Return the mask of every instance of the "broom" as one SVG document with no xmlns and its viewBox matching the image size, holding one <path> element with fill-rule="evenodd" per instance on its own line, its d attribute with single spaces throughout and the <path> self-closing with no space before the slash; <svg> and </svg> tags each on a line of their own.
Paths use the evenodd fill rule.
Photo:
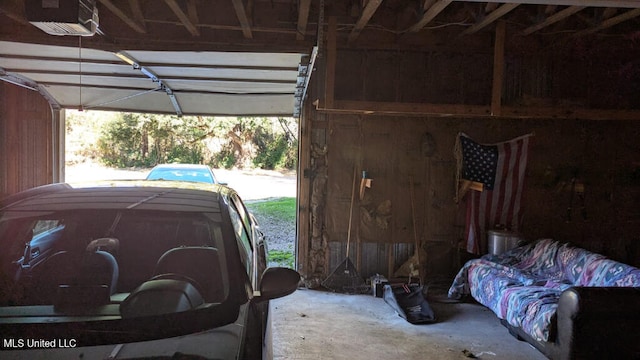
<svg viewBox="0 0 640 360">
<path fill-rule="evenodd" d="M 322 284 L 327 288 L 336 292 L 351 293 L 358 293 L 359 291 L 365 284 L 364 280 L 359 275 L 356 268 L 349 257 L 350 243 L 352 223 L 353 209 L 355 193 L 356 177 L 356 169 L 354 165 L 353 182 L 349 212 L 348 233 L 347 238 L 346 257 L 325 280 Z"/>
</svg>

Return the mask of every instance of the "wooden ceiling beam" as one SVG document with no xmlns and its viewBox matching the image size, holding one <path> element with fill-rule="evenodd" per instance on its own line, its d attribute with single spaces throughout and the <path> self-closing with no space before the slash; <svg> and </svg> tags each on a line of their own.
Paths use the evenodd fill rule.
<svg viewBox="0 0 640 360">
<path fill-rule="evenodd" d="M 605 8 L 602 13 L 603 18 L 606 19 L 613 17 L 617 12 L 617 8 Z"/>
<path fill-rule="evenodd" d="M 189 0 L 187 3 L 187 13 L 189 18 L 192 23 L 197 24 L 199 23 L 199 19 L 196 0 Z"/>
<path fill-rule="evenodd" d="M 144 15 L 140 4 L 140 0 L 129 0 L 129 5 L 134 19 L 135 19 L 144 29 L 145 25 Z"/>
<path fill-rule="evenodd" d="M 636 121 L 640 116 L 640 111 L 636 110 L 591 109 L 581 108 L 549 107 L 517 106 L 502 106 L 501 111 L 501 116 L 495 116 L 491 114 L 491 109 L 489 105 L 446 104 L 422 103 L 382 102 L 340 100 L 335 102 L 334 107 L 327 107 L 316 103 L 316 110 L 324 113 L 353 114 L 373 116 L 377 115 L 428 116 L 439 116 L 451 118 L 459 117 L 482 118 L 489 117 L 507 119 L 569 119 L 600 120 L 604 121 L 611 120 L 623 120 Z"/>
<path fill-rule="evenodd" d="M 200 32 L 184 11 L 182 9 L 176 0 L 165 0 L 165 2 L 185 27 L 191 34 L 193 36 L 200 36 Z"/>
<path fill-rule="evenodd" d="M 498 6 L 498 3 L 488 2 L 485 7 L 485 13 L 490 13 L 494 11 Z"/>
<path fill-rule="evenodd" d="M 546 18 L 545 20 L 522 31 L 522 35 L 528 35 L 541 29 L 551 25 L 560 21 L 561 20 L 566 18 L 586 8 L 582 6 L 570 6 Z"/>
<path fill-rule="evenodd" d="M 3 1 L 0 5 L 0 13 L 4 13 L 9 18 L 24 25 L 28 25 L 29 23 L 25 16 L 24 11 L 24 6 L 21 1 L 14 0 L 12 1 Z"/>
<path fill-rule="evenodd" d="M 298 15 L 297 24 L 297 30 L 296 39 L 300 41 L 300 40 L 304 40 L 305 35 L 309 16 L 311 0 L 300 0 L 299 3 Z"/>
<path fill-rule="evenodd" d="M 233 5 L 238 19 L 240 23 L 244 37 L 248 39 L 253 38 L 251 28 L 244 5 L 242 0 L 232 0 Z"/>
<path fill-rule="evenodd" d="M 491 116 L 501 116 L 503 85 L 504 81 L 505 61 L 504 57 L 505 49 L 506 25 L 504 20 L 500 20 L 497 24 L 495 32 L 494 49 L 493 77 L 491 103 Z"/>
<path fill-rule="evenodd" d="M 606 7 L 629 8 L 640 8 L 640 1 L 636 0 L 454 0 L 452 1 L 465 2 L 480 2 L 485 3 L 489 2 L 502 3 L 512 3 L 532 5 L 550 5 L 573 6 L 596 7 Z"/>
<path fill-rule="evenodd" d="M 603 21 L 598 25 L 591 28 L 580 31 L 572 35 L 571 37 L 577 37 L 591 34 L 614 26 L 625 21 L 627 21 L 640 16 L 640 8 L 636 9 L 630 10 L 617 16 L 612 17 Z"/>
<path fill-rule="evenodd" d="M 512 2 L 511 4 L 505 4 L 500 7 L 489 14 L 482 20 L 464 31 L 459 35 L 467 35 L 472 34 L 478 31 L 494 22 L 506 14 L 514 9 L 520 5 Z"/>
<path fill-rule="evenodd" d="M 454 0 L 439 0 L 432 4 L 425 12 L 420 20 L 409 29 L 409 32 L 416 32 L 420 30 L 426 26 L 430 22 L 450 4 Z M 425 6 L 428 4 L 425 2 Z"/>
<path fill-rule="evenodd" d="M 142 34 L 146 34 L 146 28 L 144 23 L 141 24 L 132 19 L 126 14 L 110 0 L 99 0 L 99 2 L 131 28 L 138 33 Z"/>
<path fill-rule="evenodd" d="M 367 24 L 378 8 L 382 1 L 383 0 L 369 0 L 366 5 L 360 17 L 356 23 L 350 34 L 349 33 L 348 42 L 350 43 L 356 40 L 362 30 Z"/>
</svg>

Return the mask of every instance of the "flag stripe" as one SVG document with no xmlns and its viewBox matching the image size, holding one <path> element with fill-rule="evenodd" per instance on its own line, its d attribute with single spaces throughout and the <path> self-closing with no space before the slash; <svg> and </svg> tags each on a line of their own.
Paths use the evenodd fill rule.
<svg viewBox="0 0 640 360">
<path fill-rule="evenodd" d="M 513 169 L 515 168 L 518 157 L 518 150 L 517 144 L 506 143 L 505 147 L 508 148 L 506 156 L 505 163 L 508 163 L 508 171 L 504 175 L 507 186 L 502 190 L 504 198 L 503 204 L 507 208 L 500 212 L 501 216 L 500 217 L 499 224 L 507 226 L 507 224 L 511 225 L 513 212 L 513 205 L 512 196 L 517 189 L 517 174 Z"/>
<path fill-rule="evenodd" d="M 496 184 L 494 188 L 493 196 L 496 203 L 489 219 L 495 223 L 492 224 L 486 224 L 492 228 L 499 224 L 503 226 L 504 222 L 502 219 L 504 214 L 504 203 L 506 200 L 508 189 L 510 185 L 508 179 L 511 155 L 511 149 L 508 143 L 497 144 L 499 157 L 498 158 L 498 168 L 497 175 L 495 180 Z"/>
<path fill-rule="evenodd" d="M 529 147 L 530 137 L 524 137 L 522 140 L 523 143 L 521 147 L 522 154 L 520 156 L 520 161 L 518 169 L 519 183 L 520 185 L 516 194 L 516 201 L 514 201 L 514 210 L 513 231 L 520 231 L 520 225 L 522 221 L 522 213 L 521 208 L 522 194 L 524 189 L 525 181 L 526 166 L 528 161 L 528 151 Z"/>
</svg>

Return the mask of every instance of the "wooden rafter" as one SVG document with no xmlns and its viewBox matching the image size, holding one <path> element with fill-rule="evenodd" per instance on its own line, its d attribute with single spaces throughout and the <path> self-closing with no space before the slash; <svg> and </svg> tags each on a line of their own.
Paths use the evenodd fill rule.
<svg viewBox="0 0 640 360">
<path fill-rule="evenodd" d="M 490 2 L 486 4 L 485 9 L 485 13 L 490 13 L 494 11 L 498 6 L 498 3 L 494 3 Z"/>
<path fill-rule="evenodd" d="M 165 2 L 185 27 L 190 32 L 192 36 L 200 36 L 200 32 L 194 24 L 185 13 L 177 2 L 176 0 L 165 0 Z"/>
<path fill-rule="evenodd" d="M 424 0 L 423 6 L 423 10 L 425 11 L 429 9 L 437 0 Z"/>
<path fill-rule="evenodd" d="M 364 101 L 336 100 L 333 107 L 323 107 L 321 103 L 316 103 L 316 110 L 327 113 L 371 115 L 436 116 L 442 116 L 446 117 L 457 116 L 473 118 L 494 117 L 499 117 L 507 119 L 571 119 L 594 120 L 609 120 L 614 119 L 619 120 L 636 121 L 640 116 L 640 110 L 619 110 L 552 107 L 543 107 L 501 106 L 501 116 L 491 115 L 491 107 L 486 105 L 443 104 L 423 103 L 379 102 Z"/>
<path fill-rule="evenodd" d="M 29 24 L 28 20 L 25 17 L 24 10 L 24 6 L 18 1 L 6 1 L 1 3 L 0 4 L 0 13 L 4 13 L 5 15 L 13 20 L 25 25 Z"/>
<path fill-rule="evenodd" d="M 636 0 L 455 0 L 453 1 L 474 2 L 480 2 L 485 3 L 489 2 L 500 3 L 516 3 L 521 5 L 525 4 L 534 5 L 549 5 L 572 6 L 597 7 L 606 7 L 629 8 L 640 8 L 640 1 Z"/>
<path fill-rule="evenodd" d="M 420 20 L 409 29 L 410 32 L 416 32 L 420 30 L 430 22 L 450 4 L 454 0 L 439 0 L 432 4 L 425 12 Z M 425 6 L 427 3 L 425 1 Z"/>
<path fill-rule="evenodd" d="M 191 22 L 195 24 L 199 23 L 199 20 L 197 7 L 196 0 L 189 0 L 187 3 L 187 13 L 189 18 Z"/>
<path fill-rule="evenodd" d="M 576 13 L 585 8 L 581 6 L 570 6 L 546 18 L 545 20 L 522 31 L 522 35 L 528 35 L 534 32 L 551 25 Z"/>
<path fill-rule="evenodd" d="M 142 34 L 146 33 L 146 28 L 144 23 L 140 24 L 132 19 L 119 8 L 110 0 L 98 0 L 103 5 L 110 11 L 135 31 Z"/>
<path fill-rule="evenodd" d="M 334 16 L 330 16 L 328 20 L 327 40 L 326 51 L 326 58 L 325 93 L 324 106 L 331 109 L 334 105 L 335 87 L 335 75 L 337 59 L 337 18 Z"/>
<path fill-rule="evenodd" d="M 144 28 L 145 28 L 144 14 L 143 13 L 139 0 L 129 0 L 130 9 L 134 19 Z"/>
<path fill-rule="evenodd" d="M 247 14 L 245 10 L 245 7 L 242 0 L 232 0 L 233 5 L 238 19 L 240 23 L 244 37 L 249 39 L 253 37 L 251 28 Z"/>
<path fill-rule="evenodd" d="M 307 26 L 310 9 L 311 0 L 300 0 L 299 3 L 298 15 L 297 24 L 297 30 L 296 39 L 300 41 L 300 40 L 304 40 L 306 30 Z"/>
<path fill-rule="evenodd" d="M 617 13 L 617 9 L 615 8 L 604 8 L 602 12 L 602 17 L 603 19 L 607 19 L 613 17 Z"/>
<path fill-rule="evenodd" d="M 492 88 L 491 111 L 491 116 L 500 116 L 502 108 L 502 85 L 504 81 L 504 61 L 506 24 L 504 20 L 500 20 L 497 24 L 495 32 L 496 34 L 494 44 L 494 55 L 493 78 Z"/>
<path fill-rule="evenodd" d="M 359 35 L 362 30 L 366 25 L 369 21 L 378 8 L 382 1 L 383 0 L 369 0 L 364 9 L 360 17 L 349 35 L 348 40 L 349 43 L 354 41 Z"/>
<path fill-rule="evenodd" d="M 591 28 L 580 31 L 572 35 L 572 37 L 577 37 L 591 34 L 611 27 L 623 22 L 640 16 L 640 8 L 636 9 L 630 10 L 617 16 L 612 17 L 603 21 L 598 25 Z"/>
<path fill-rule="evenodd" d="M 484 19 L 462 32 L 461 35 L 465 35 L 472 34 L 480 30 L 485 27 L 494 22 L 509 12 L 516 8 L 520 4 L 511 3 L 513 4 L 505 4 L 501 6 L 486 16 Z"/>
</svg>

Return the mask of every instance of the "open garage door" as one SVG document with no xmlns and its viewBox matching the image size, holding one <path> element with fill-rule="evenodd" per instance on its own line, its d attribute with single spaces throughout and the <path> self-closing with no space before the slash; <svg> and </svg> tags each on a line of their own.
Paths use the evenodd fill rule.
<svg viewBox="0 0 640 360">
<path fill-rule="evenodd" d="M 82 49 L 80 37 L 78 47 L 68 47 L 0 41 L 0 75 L 9 80 L 45 93 L 55 103 L 64 108 L 164 113 L 182 115 L 268 115 L 291 116 L 294 112 L 294 99 L 298 69 L 302 54 L 294 53 L 135 51 L 124 51 L 114 52 L 91 49 Z"/>
</svg>

